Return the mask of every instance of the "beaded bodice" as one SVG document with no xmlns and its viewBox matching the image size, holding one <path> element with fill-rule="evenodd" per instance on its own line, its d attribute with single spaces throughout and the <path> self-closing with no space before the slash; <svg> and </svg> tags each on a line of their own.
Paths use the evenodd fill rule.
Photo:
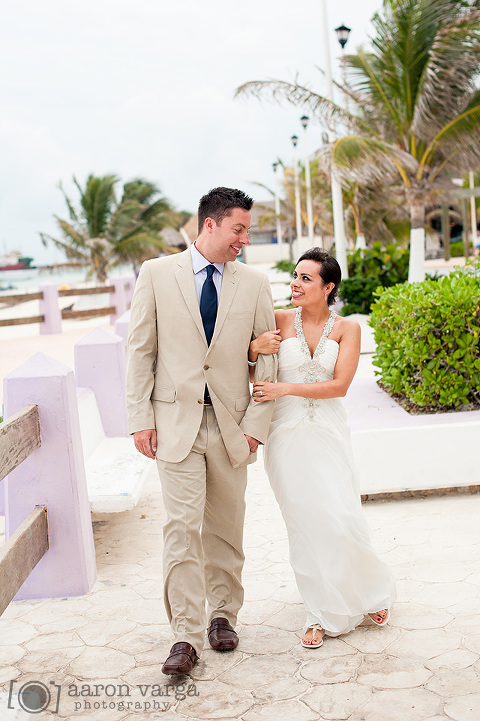
<svg viewBox="0 0 480 721">
<path fill-rule="evenodd" d="M 295 316 L 294 325 L 299 348 L 298 359 L 301 363 L 295 369 L 296 382 L 311 383 L 329 380 L 333 378 L 334 365 L 338 354 L 338 344 L 334 341 L 330 341 L 334 348 L 327 347 L 330 352 L 326 353 L 328 337 L 333 327 L 337 313 L 332 310 L 323 330 L 320 340 L 312 356 L 304 335 L 302 321 L 301 308 L 297 308 Z M 315 399 L 302 398 L 302 406 L 306 411 L 307 417 L 313 420 L 319 401 Z M 285 359 L 287 367 L 282 368 L 282 353 L 280 353 L 280 374 L 283 375 L 282 370 L 286 372 L 291 382 L 295 382 L 292 376 L 293 369 L 290 364 L 293 360 L 291 353 L 287 351 L 289 359 Z"/>
<path fill-rule="evenodd" d="M 332 310 L 323 330 L 322 335 L 312 357 L 304 335 L 301 312 L 301 308 L 297 308 L 295 316 L 294 325 L 297 337 L 300 343 L 302 352 L 305 357 L 305 361 L 300 369 L 304 377 L 304 382 L 317 382 L 321 379 L 320 375 L 328 371 L 321 362 L 321 355 L 324 353 L 326 341 L 333 327 L 337 313 Z"/>
</svg>

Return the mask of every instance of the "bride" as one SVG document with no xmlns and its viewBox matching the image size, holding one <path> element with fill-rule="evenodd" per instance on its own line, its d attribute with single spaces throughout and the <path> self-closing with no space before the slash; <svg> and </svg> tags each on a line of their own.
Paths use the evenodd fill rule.
<svg viewBox="0 0 480 721">
<path fill-rule="evenodd" d="M 323 635 L 337 636 L 353 629 L 368 615 L 376 625 L 386 625 L 395 596 L 395 586 L 390 570 L 373 549 L 361 506 L 359 485 L 344 408 L 339 398 L 346 394 L 357 368 L 360 350 L 360 325 L 353 320 L 340 317 L 329 307 L 335 300 L 341 277 L 340 267 L 334 258 L 320 248 L 312 248 L 299 258 L 291 285 L 293 310 L 276 310 L 277 331 L 267 332 L 252 341 L 248 357 L 253 364 L 259 355 L 278 352 L 279 374 L 277 383 L 256 382 L 253 392 L 256 403 L 276 399 L 275 408 L 265 449 L 265 467 L 287 527 L 291 562 L 306 611 L 306 620 L 302 645 L 309 648 L 317 648 L 323 644 Z"/>
</svg>

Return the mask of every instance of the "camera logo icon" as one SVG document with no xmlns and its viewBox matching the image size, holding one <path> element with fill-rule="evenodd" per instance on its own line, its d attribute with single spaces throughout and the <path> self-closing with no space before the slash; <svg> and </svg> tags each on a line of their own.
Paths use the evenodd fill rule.
<svg viewBox="0 0 480 721">
<path fill-rule="evenodd" d="M 54 713 L 58 713 L 59 708 L 61 687 L 51 680 L 49 685 L 55 687 L 51 690 L 46 684 L 40 681 L 30 681 L 24 684 L 14 691 L 17 681 L 11 681 L 10 685 L 7 709 L 15 709 L 13 703 L 15 695 L 19 707 L 27 713 L 36 714 L 40 713 L 48 708 L 51 704 L 56 707 L 51 709 Z"/>
</svg>

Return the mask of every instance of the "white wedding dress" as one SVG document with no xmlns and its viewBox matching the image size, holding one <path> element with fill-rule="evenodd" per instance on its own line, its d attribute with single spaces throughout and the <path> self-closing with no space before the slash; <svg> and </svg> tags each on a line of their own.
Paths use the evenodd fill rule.
<svg viewBox="0 0 480 721">
<path fill-rule="evenodd" d="M 265 467 L 285 521 L 289 540 L 290 560 L 306 610 L 305 629 L 312 624 L 320 624 L 328 636 L 336 636 L 350 631 L 364 619 L 365 615 L 390 607 L 395 599 L 395 586 L 391 572 L 371 545 L 369 530 L 362 511 L 358 478 L 353 459 L 349 429 L 343 404 L 339 398 L 314 400 L 291 396 L 277 399 L 265 449 Z M 300 308 L 297 308 L 295 322 L 296 336 L 282 341 L 279 352 L 279 382 L 299 383 L 332 380 L 339 349 L 338 343 L 328 337 L 336 315 L 332 310 L 319 343 L 312 358 L 303 334 Z"/>
</svg>

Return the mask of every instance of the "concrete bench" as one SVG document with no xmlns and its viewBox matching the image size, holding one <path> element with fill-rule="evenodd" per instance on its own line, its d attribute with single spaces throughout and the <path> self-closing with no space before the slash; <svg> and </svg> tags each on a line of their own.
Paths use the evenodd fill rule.
<svg viewBox="0 0 480 721">
<path fill-rule="evenodd" d="M 92 512 L 101 513 L 121 512 L 134 509 L 139 500 L 145 480 L 153 462 L 138 452 L 134 446 L 132 437 L 105 437 L 95 395 L 92 389 L 79 387 L 77 391 L 77 397 L 88 495 Z"/>
<path fill-rule="evenodd" d="M 122 338 L 103 329 L 96 328 L 75 345 L 75 372 L 77 387 L 77 400 L 83 449 L 84 453 L 87 489 L 92 511 L 101 513 L 120 512 L 133 509 L 139 500 L 144 482 L 154 462 L 139 453 L 134 446 L 133 439 L 128 433 L 125 394 L 125 350 Z"/>
</svg>

